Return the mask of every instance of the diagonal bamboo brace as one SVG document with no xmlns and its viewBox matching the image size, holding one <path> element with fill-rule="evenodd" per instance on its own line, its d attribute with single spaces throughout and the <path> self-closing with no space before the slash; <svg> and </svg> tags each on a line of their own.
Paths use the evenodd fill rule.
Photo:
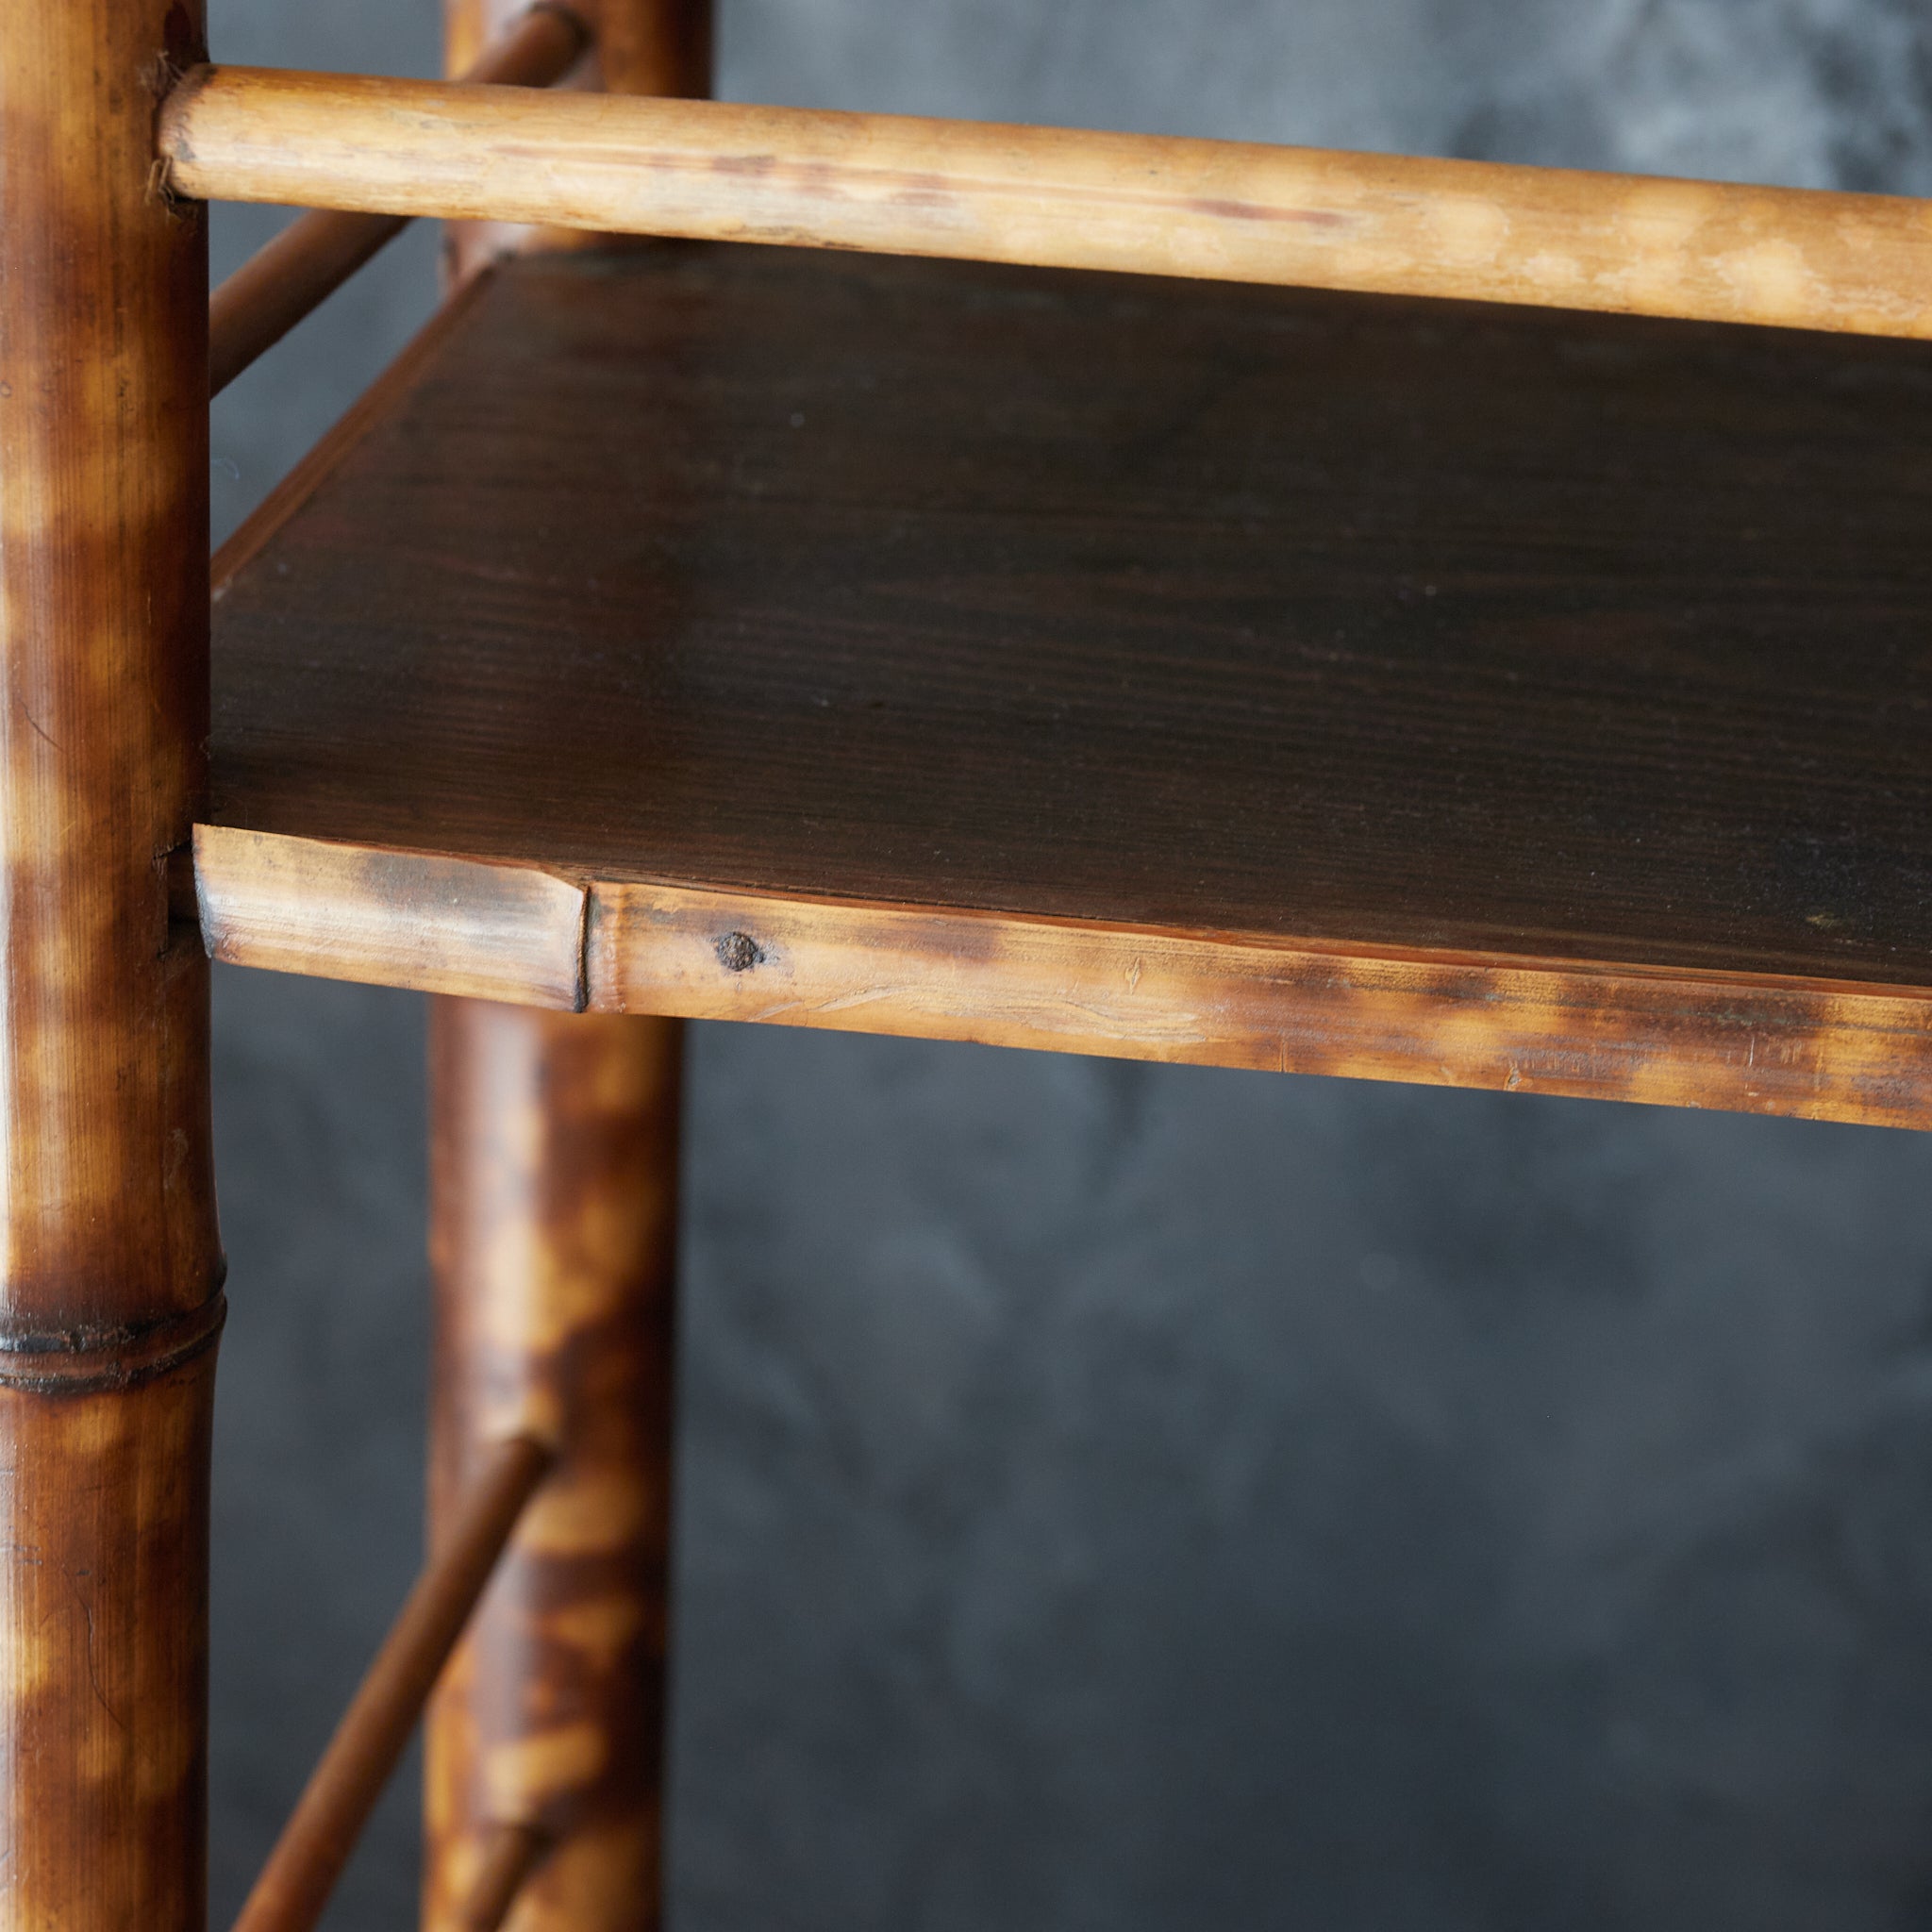
<svg viewBox="0 0 1932 1932">
<path fill-rule="evenodd" d="M 236 1923 L 235 1932 L 308 1932 L 315 1925 L 374 1807 L 525 1508 L 554 1460 L 552 1449 L 525 1434 L 497 1443 L 448 1522 L 447 1529 L 353 1699 Z"/>
</svg>

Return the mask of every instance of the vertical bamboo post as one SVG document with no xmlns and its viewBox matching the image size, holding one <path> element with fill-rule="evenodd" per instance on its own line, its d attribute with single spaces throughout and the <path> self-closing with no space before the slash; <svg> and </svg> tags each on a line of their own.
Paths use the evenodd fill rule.
<svg viewBox="0 0 1932 1932">
<path fill-rule="evenodd" d="M 428 1735 L 425 1924 L 435 1932 L 467 1932 L 503 1888 L 504 1843 L 521 1840 L 520 1897 L 505 1923 L 522 1932 L 639 1932 L 658 1924 L 680 1034 L 675 1023 L 598 1015 L 573 1016 L 446 997 L 431 1004 L 432 1253 L 437 1302 L 431 1523 L 442 1522 L 491 1441 L 522 1430 L 560 1445 L 559 1458 L 511 1542 L 496 1578 L 437 1690 Z"/>
<path fill-rule="evenodd" d="M 532 1427 L 560 1445 L 560 1462 L 518 1536 L 431 1707 L 425 1754 L 425 1932 L 652 1932 L 660 1923 L 678 1124 L 683 1024 L 646 1017 L 573 1016 L 441 997 L 431 1001 L 432 1250 L 439 1327 L 432 1391 L 431 1528 L 458 1493 L 477 1447 L 507 1428 Z M 595 34 L 593 84 L 613 92 L 704 95 L 711 85 L 711 0 L 580 0 Z M 459 73 L 501 32 L 523 0 L 446 0 L 446 68 Z M 509 247 L 583 245 L 585 236 L 458 225 L 446 257 L 453 284 Z"/>
<path fill-rule="evenodd" d="M 170 924 L 167 871 L 190 837 L 208 735 L 207 258 L 203 211 L 171 205 L 151 186 L 155 105 L 172 72 L 204 58 L 200 0 L 0 0 L 0 650 L 6 678 L 0 710 L 0 1926 L 7 1932 L 201 1932 L 205 1912 L 208 1468 L 214 1347 L 223 1310 L 208 1134 L 207 968 L 195 928 Z"/>
</svg>

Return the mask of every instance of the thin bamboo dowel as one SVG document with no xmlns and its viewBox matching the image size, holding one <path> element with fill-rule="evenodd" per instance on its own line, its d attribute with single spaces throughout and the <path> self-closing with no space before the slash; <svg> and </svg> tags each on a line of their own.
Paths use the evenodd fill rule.
<svg viewBox="0 0 1932 1932">
<path fill-rule="evenodd" d="M 459 1912 L 459 1932 L 499 1932 L 527 1881 L 549 1847 L 545 1836 L 530 1824 L 497 1825 L 485 1845 L 473 1886 Z"/>
<path fill-rule="evenodd" d="M 1251 145 L 610 95 L 551 93 L 234 68 L 192 71 L 161 108 L 157 140 L 180 194 L 570 226 L 621 232 L 809 245 L 1922 337 L 1932 336 L 1932 204 L 1894 198 Z"/>
<path fill-rule="evenodd" d="M 209 301 L 209 395 L 220 392 L 365 264 L 409 224 L 410 216 L 317 208 L 291 224 L 218 287 Z M 566 75 L 589 45 L 589 28 L 576 13 L 554 0 L 537 0 L 465 74 L 465 83 L 544 88 Z"/>
<path fill-rule="evenodd" d="M 460 1637 L 521 1515 L 554 1460 L 552 1451 L 529 1436 L 517 1435 L 499 1443 L 476 1478 L 353 1698 L 236 1923 L 235 1932 L 310 1932 L 375 1804 L 408 1740 L 445 1661 Z"/>
</svg>

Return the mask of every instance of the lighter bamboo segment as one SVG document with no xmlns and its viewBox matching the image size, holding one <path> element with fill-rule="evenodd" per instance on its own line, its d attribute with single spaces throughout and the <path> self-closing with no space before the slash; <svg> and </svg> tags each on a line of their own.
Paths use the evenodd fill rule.
<svg viewBox="0 0 1932 1932">
<path fill-rule="evenodd" d="M 1894 198 L 1218 142 L 608 95 L 559 94 L 236 68 L 197 68 L 162 107 L 158 142 L 179 194 L 684 237 L 806 245 L 1932 338 L 1932 204 Z"/>
<path fill-rule="evenodd" d="M 209 301 L 209 394 L 216 395 L 347 280 L 408 225 L 409 216 L 317 208 L 291 224 L 218 287 Z M 464 74 L 466 83 L 542 88 L 563 77 L 585 52 L 591 37 L 580 16 L 556 0 L 536 0 Z"/>
<path fill-rule="evenodd" d="M 554 1452 L 529 1436 L 518 1435 L 498 1443 L 450 1520 L 447 1533 L 412 1591 L 331 1740 L 235 1924 L 234 1932 L 311 1932 L 369 1816 L 528 1502 L 552 1464 Z"/>
</svg>

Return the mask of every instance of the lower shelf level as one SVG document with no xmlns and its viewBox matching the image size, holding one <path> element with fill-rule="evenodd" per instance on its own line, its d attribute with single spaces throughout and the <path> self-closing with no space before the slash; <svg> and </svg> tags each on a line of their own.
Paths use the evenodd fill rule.
<svg viewBox="0 0 1932 1932">
<path fill-rule="evenodd" d="M 205 931 L 217 956 L 263 966 L 548 1004 L 788 1022 L 1197 1061 L 1932 1124 L 1932 353 L 1921 346 L 1444 305 L 762 250 L 662 247 L 511 263 L 457 305 L 217 562 L 215 809 L 195 849 Z"/>
</svg>

